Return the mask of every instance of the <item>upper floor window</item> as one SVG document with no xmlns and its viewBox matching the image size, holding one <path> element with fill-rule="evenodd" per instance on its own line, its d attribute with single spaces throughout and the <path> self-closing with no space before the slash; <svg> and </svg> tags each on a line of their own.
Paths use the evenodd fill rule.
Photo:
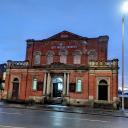
<svg viewBox="0 0 128 128">
<path fill-rule="evenodd" d="M 90 50 L 88 53 L 88 61 L 95 60 L 97 60 L 97 54 L 95 50 Z"/>
<path fill-rule="evenodd" d="M 52 51 L 48 51 L 47 56 L 47 64 L 49 64 L 53 63 L 53 58 L 54 52 Z"/>
<path fill-rule="evenodd" d="M 60 58 L 60 63 L 62 63 L 66 64 L 67 62 L 67 56 L 63 55 L 61 55 Z"/>
<path fill-rule="evenodd" d="M 41 53 L 39 52 L 35 52 L 34 55 L 34 64 L 40 64 L 41 58 Z"/>
<path fill-rule="evenodd" d="M 81 62 L 81 56 L 79 55 L 74 55 L 74 64 L 80 64 Z"/>
<path fill-rule="evenodd" d="M 61 63 L 65 63 L 66 65 L 67 61 L 67 51 L 65 50 L 61 50 L 59 53 L 60 57 L 60 61 Z"/>
<path fill-rule="evenodd" d="M 73 59 L 74 64 L 80 64 L 81 62 L 81 58 L 82 52 L 79 50 L 77 50 L 73 53 L 74 57 L 74 61 Z"/>
</svg>

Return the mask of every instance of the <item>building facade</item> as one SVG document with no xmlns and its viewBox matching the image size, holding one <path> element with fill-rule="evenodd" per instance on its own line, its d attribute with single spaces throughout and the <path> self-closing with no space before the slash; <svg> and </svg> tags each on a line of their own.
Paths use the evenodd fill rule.
<svg viewBox="0 0 128 128">
<path fill-rule="evenodd" d="M 7 63 L 7 67 L 5 85 L 5 91 L 4 91 L 6 99 L 19 100 L 27 100 L 32 99 L 38 102 L 56 102 L 56 104 L 60 100 L 62 104 L 83 105 L 92 104 L 96 102 L 105 103 L 115 103 L 118 97 L 118 59 L 108 60 L 107 59 L 108 44 L 109 36 L 101 36 L 94 38 L 89 38 L 80 36 L 67 31 L 63 31 L 49 38 L 41 40 L 37 40 L 31 39 L 27 40 L 26 57 L 25 61 L 13 61 L 9 60 Z"/>
</svg>

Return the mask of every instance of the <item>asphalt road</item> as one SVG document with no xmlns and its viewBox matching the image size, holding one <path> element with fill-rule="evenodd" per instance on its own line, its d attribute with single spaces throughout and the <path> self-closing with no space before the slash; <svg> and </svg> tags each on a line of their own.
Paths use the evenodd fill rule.
<svg viewBox="0 0 128 128">
<path fill-rule="evenodd" d="M 0 128 L 127 128 L 128 126 L 128 118 L 119 117 L 103 116 L 91 115 L 85 114 L 67 113 L 61 112 L 57 112 L 38 110 L 19 109 L 13 108 L 0 108 Z"/>
</svg>

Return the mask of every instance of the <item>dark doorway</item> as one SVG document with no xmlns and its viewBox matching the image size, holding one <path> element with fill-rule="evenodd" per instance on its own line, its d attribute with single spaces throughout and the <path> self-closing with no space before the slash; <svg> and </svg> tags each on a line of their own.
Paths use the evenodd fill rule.
<svg viewBox="0 0 128 128">
<path fill-rule="evenodd" d="M 53 97 L 61 97 L 62 93 L 62 90 L 59 90 L 58 85 L 58 83 L 53 83 Z"/>
<path fill-rule="evenodd" d="M 108 86 L 106 81 L 105 80 L 101 80 L 98 87 L 98 100 L 108 100 Z"/>
<path fill-rule="evenodd" d="M 59 77 L 55 78 L 53 80 L 53 97 L 62 97 L 63 85 L 63 79 Z"/>
<path fill-rule="evenodd" d="M 18 99 L 19 89 L 19 81 L 16 77 L 13 82 L 12 95 L 12 99 Z"/>
</svg>

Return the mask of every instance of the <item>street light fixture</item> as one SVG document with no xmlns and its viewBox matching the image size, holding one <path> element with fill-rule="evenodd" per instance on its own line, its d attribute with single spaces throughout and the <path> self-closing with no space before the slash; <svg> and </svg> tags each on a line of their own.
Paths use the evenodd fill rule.
<svg viewBox="0 0 128 128">
<path fill-rule="evenodd" d="M 128 13 L 128 0 L 126 2 L 125 0 L 122 6 L 122 13 L 123 11 L 122 20 L 122 111 L 124 111 L 124 24 L 125 14 Z"/>
</svg>

